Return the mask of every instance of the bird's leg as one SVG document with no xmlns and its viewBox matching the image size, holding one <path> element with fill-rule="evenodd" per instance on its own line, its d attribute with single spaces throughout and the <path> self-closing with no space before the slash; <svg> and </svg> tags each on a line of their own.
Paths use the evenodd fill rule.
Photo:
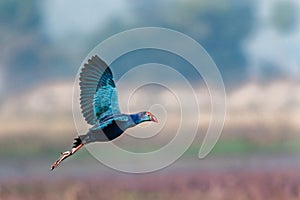
<svg viewBox="0 0 300 200">
<path fill-rule="evenodd" d="M 80 149 L 84 144 L 81 143 L 81 144 L 74 148 L 70 151 L 66 151 L 62 153 L 61 154 L 61 155 L 52 165 L 50 169 L 52 170 L 56 168 L 61 162 L 67 158 L 72 155 Z"/>
<path fill-rule="evenodd" d="M 71 154 L 73 154 L 78 151 L 81 147 L 83 147 L 84 144 L 82 142 L 81 144 L 77 146 L 77 147 L 72 149 Z"/>
</svg>

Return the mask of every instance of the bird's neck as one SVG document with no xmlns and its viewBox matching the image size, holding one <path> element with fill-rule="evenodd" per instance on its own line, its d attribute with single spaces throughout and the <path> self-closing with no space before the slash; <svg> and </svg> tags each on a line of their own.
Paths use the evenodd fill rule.
<svg viewBox="0 0 300 200">
<path fill-rule="evenodd" d="M 145 121 L 147 121 L 140 118 L 140 114 L 138 113 L 135 114 L 131 114 L 130 116 L 135 125 L 139 124 Z"/>
</svg>

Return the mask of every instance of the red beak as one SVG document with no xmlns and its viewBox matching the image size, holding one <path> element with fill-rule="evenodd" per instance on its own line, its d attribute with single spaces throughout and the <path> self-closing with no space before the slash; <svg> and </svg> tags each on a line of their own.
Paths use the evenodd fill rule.
<svg viewBox="0 0 300 200">
<path fill-rule="evenodd" d="M 158 119 L 152 114 L 150 115 L 151 117 L 150 116 L 151 121 L 158 123 Z"/>
<path fill-rule="evenodd" d="M 150 116 L 150 120 L 154 122 L 158 123 L 158 119 L 150 112 L 148 112 L 146 113 Z"/>
</svg>

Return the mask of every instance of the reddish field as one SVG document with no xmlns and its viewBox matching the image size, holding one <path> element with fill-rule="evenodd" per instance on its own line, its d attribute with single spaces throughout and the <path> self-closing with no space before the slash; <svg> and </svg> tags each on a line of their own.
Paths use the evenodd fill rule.
<svg viewBox="0 0 300 200">
<path fill-rule="evenodd" d="M 44 200 L 63 199 L 71 200 L 82 199 L 105 199 L 116 200 L 147 199 L 151 200 L 156 199 L 178 199 L 183 200 L 206 199 L 210 200 L 227 199 L 243 200 L 268 199 L 277 200 L 300 199 L 299 193 L 300 189 L 300 172 L 297 170 L 272 170 L 268 171 L 258 170 L 232 170 L 219 172 L 205 171 L 201 170 L 200 172 L 195 171 L 187 173 L 182 173 L 178 174 L 174 172 L 165 174 L 159 172 L 142 175 L 130 175 L 124 174 L 94 178 L 89 177 L 83 178 L 54 178 L 47 180 L 44 178 L 36 179 L 0 180 L 0 199 L 10 200 L 21 199 Z"/>
</svg>

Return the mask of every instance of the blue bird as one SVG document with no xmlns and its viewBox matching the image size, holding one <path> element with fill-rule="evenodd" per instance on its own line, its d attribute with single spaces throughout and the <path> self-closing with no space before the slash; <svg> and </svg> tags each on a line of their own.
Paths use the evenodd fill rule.
<svg viewBox="0 0 300 200">
<path fill-rule="evenodd" d="M 141 112 L 134 114 L 122 114 L 119 108 L 117 90 L 114 82 L 113 75 L 107 64 L 96 55 L 91 57 L 81 70 L 80 77 L 80 103 L 83 116 L 88 124 L 92 125 L 92 126 L 85 135 L 81 135 L 75 138 L 72 149 L 62 153 L 58 160 L 55 161 L 51 167 L 51 170 L 55 169 L 63 160 L 72 155 L 85 145 L 94 142 L 107 142 L 115 139 L 121 135 L 127 129 L 135 126 L 143 122 L 149 121 L 158 122 L 157 118 L 150 112 Z"/>
</svg>

